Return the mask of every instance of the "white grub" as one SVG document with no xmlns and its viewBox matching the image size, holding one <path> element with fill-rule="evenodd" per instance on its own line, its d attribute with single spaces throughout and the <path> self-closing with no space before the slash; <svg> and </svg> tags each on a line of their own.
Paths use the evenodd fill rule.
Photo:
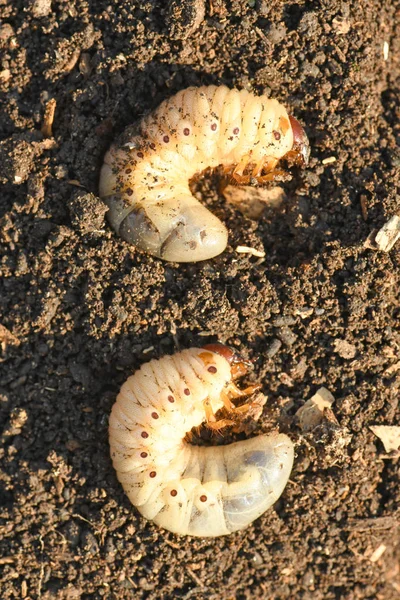
<svg viewBox="0 0 400 600">
<path fill-rule="evenodd" d="M 378 232 L 375 237 L 375 243 L 378 249 L 385 252 L 389 252 L 393 247 L 400 237 L 400 216 L 395 215 L 391 218 L 390 218 Z"/>
<path fill-rule="evenodd" d="M 388 454 L 399 451 L 400 447 L 400 426 L 378 425 L 373 426 L 368 427 L 381 441 L 385 449 Z"/>
<path fill-rule="evenodd" d="M 296 413 L 299 425 L 303 432 L 311 431 L 320 424 L 321 424 L 324 419 L 332 420 L 336 421 L 331 410 L 330 410 L 335 398 L 327 388 L 323 387 L 318 389 L 315 395 L 310 398 Z"/>
<path fill-rule="evenodd" d="M 109 207 L 109 221 L 122 238 L 151 254 L 166 260 L 180 262 L 195 262 L 211 258 L 226 250 L 228 235 L 225 225 L 193 196 L 189 187 L 189 181 L 209 168 L 223 167 L 226 174 L 239 184 L 257 183 L 261 185 L 285 174 L 277 168 L 280 160 L 284 159 L 293 164 L 307 165 L 309 157 L 309 143 L 303 128 L 278 101 L 244 91 L 232 90 L 224 86 L 205 86 L 183 90 L 164 102 L 138 124 L 128 127 L 119 140 L 106 154 L 101 172 L 99 186 L 100 195 Z"/>
<path fill-rule="evenodd" d="M 291 472 L 294 455 L 293 444 L 286 435 L 274 433 L 223 446 L 201 447 L 187 443 L 187 437 L 193 428 L 205 423 L 217 432 L 230 423 L 230 419 L 246 417 L 253 403 L 235 407 L 230 399 L 246 396 L 253 393 L 257 385 L 239 391 L 233 381 L 237 373 L 243 374 L 244 364 L 227 346 L 213 344 L 200 348 L 192 348 L 146 363 L 123 384 L 110 416 L 109 431 L 111 455 L 118 478 L 129 498 L 144 517 L 177 534 L 214 537 L 228 534 L 246 527 L 274 503 L 283 492 Z M 224 407 L 228 413 L 228 419 L 216 420 L 215 414 Z"/>
</svg>

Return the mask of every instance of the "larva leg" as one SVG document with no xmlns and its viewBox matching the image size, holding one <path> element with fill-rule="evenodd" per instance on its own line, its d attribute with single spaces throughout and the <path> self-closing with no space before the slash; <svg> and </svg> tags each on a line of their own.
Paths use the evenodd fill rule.
<svg viewBox="0 0 400 600">
<path fill-rule="evenodd" d="M 263 171 L 267 173 L 274 172 L 275 169 L 278 163 L 276 159 L 269 157 L 267 158 L 266 158 L 264 162 L 263 167 L 259 174 L 260 176 L 262 171 Z"/>
<path fill-rule="evenodd" d="M 214 422 L 208 422 L 207 425 L 208 428 L 214 431 L 218 431 L 226 427 L 234 425 L 236 423 L 232 420 L 228 419 L 221 419 Z"/>
<path fill-rule="evenodd" d="M 261 384 L 253 384 L 242 390 L 233 382 L 230 382 L 226 388 L 226 392 L 228 393 L 231 398 L 241 398 L 252 395 L 253 393 L 257 391 L 261 388 Z"/>
<path fill-rule="evenodd" d="M 235 421 L 233 421 L 230 419 L 219 419 L 219 420 L 212 423 L 211 422 L 207 423 L 207 427 L 213 431 L 219 431 L 225 427 L 230 427 L 233 425 L 235 425 Z"/>
<path fill-rule="evenodd" d="M 235 406 L 231 401 L 228 395 L 224 390 L 221 394 L 221 398 L 222 398 L 224 404 L 224 408 L 227 410 L 232 410 L 236 407 Z"/>
<path fill-rule="evenodd" d="M 238 175 L 242 175 L 244 170 L 250 161 L 251 159 L 250 155 L 246 154 L 241 158 L 240 162 L 235 166 L 235 167 L 233 171 L 233 176 Z"/>
<path fill-rule="evenodd" d="M 208 424 L 214 422 L 216 422 L 216 419 L 208 398 L 203 403 L 206 420 Z"/>
<path fill-rule="evenodd" d="M 257 177 L 256 178 L 257 184 L 262 185 L 266 183 L 274 181 L 278 176 L 287 176 L 287 172 L 279 170 L 275 170 L 267 174 Z"/>
<path fill-rule="evenodd" d="M 232 177 L 235 182 L 236 183 L 240 185 L 247 185 L 251 183 L 251 176 L 249 175 L 245 175 L 233 174 Z"/>
<path fill-rule="evenodd" d="M 264 158 L 260 160 L 254 167 L 251 174 L 251 177 L 256 178 L 260 176 L 263 170 L 264 168 L 265 170 L 265 160 Z"/>
</svg>

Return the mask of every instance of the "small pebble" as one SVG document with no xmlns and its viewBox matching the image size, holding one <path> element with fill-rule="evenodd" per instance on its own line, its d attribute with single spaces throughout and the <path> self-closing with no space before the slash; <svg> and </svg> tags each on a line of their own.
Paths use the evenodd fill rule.
<svg viewBox="0 0 400 600">
<path fill-rule="evenodd" d="M 282 343 L 279 339 L 275 338 L 270 345 L 266 352 L 267 358 L 271 358 L 277 354 L 277 353 L 280 349 L 282 345 Z"/>
<path fill-rule="evenodd" d="M 334 349 L 337 354 L 341 357 L 345 359 L 351 359 L 355 357 L 357 351 L 356 347 L 345 340 L 336 339 L 334 342 Z"/>
</svg>

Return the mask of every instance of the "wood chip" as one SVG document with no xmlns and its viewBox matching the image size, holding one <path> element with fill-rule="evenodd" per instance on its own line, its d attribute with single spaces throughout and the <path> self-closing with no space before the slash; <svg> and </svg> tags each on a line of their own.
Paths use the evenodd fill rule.
<svg viewBox="0 0 400 600">
<path fill-rule="evenodd" d="M 400 237 L 400 216 L 395 215 L 385 223 L 385 224 L 378 232 L 375 237 L 375 242 L 379 250 L 381 250 L 385 252 L 389 252 Z"/>
<path fill-rule="evenodd" d="M 236 248 L 236 252 L 241 253 L 247 253 L 252 255 L 256 257 L 262 258 L 266 256 L 264 251 L 257 250 L 257 249 L 245 246 L 237 246 Z"/>
<path fill-rule="evenodd" d="M 56 107 L 56 100 L 53 98 L 46 103 L 43 123 L 41 129 L 42 134 L 45 138 L 49 138 L 53 137 L 52 128 L 54 120 L 54 116 Z"/>
<path fill-rule="evenodd" d="M 369 558 L 370 562 L 376 562 L 379 560 L 386 550 L 386 548 L 387 548 L 385 544 L 380 544 L 372 554 Z"/>
<path fill-rule="evenodd" d="M 146 354 L 153 351 L 154 350 L 154 346 L 150 346 L 142 350 L 142 353 L 145 354 Z"/>
<path fill-rule="evenodd" d="M 369 428 L 381 441 L 387 453 L 396 452 L 400 449 L 400 426 L 374 425 L 376 426 L 370 426 Z"/>
</svg>

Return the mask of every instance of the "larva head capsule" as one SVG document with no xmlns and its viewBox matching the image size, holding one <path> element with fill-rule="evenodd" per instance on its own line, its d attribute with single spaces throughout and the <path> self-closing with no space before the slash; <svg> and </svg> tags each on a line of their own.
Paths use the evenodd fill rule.
<svg viewBox="0 0 400 600">
<path fill-rule="evenodd" d="M 310 146 L 309 141 L 304 129 L 300 123 L 293 116 L 289 116 L 290 123 L 292 128 L 293 136 L 293 146 L 290 152 L 286 156 L 285 158 L 289 158 L 291 160 L 296 164 L 303 166 L 307 166 L 309 161 L 310 155 Z"/>
<path fill-rule="evenodd" d="M 235 353 L 232 349 L 225 345 L 217 343 L 204 345 L 203 348 L 209 350 L 221 356 L 226 359 L 231 366 L 231 370 L 232 378 L 235 379 L 242 376 L 246 374 L 251 365 L 251 362 L 242 358 L 239 354 Z"/>
</svg>

